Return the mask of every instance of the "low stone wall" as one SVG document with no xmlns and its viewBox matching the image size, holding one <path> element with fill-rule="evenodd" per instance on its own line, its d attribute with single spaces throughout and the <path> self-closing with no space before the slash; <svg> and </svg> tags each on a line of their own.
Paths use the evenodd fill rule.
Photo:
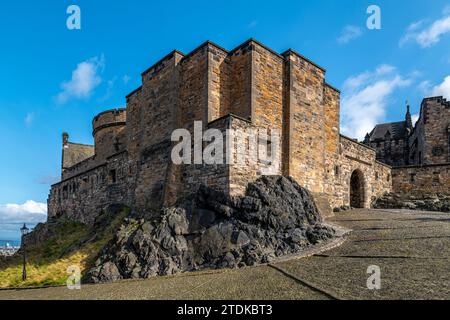
<svg viewBox="0 0 450 320">
<path fill-rule="evenodd" d="M 393 189 L 393 193 L 414 195 L 416 196 L 440 193 L 450 195 L 450 163 L 445 164 L 433 165 L 412 166 L 396 168 L 392 169 Z"/>
<path fill-rule="evenodd" d="M 375 150 L 342 135 L 340 141 L 340 151 L 339 160 L 333 172 L 329 172 L 330 180 L 334 185 L 334 192 L 330 197 L 330 202 L 333 208 L 348 208 L 351 204 L 350 193 L 351 185 L 351 178 L 354 173 L 359 175 L 361 182 L 359 189 L 360 207 L 369 208 L 373 200 L 391 191 L 392 184 L 391 173 L 391 167 L 380 162 L 376 161 L 376 154 Z M 333 174 L 333 179 L 330 178 Z"/>
<path fill-rule="evenodd" d="M 431 194 L 412 195 L 404 194 L 396 194 L 390 193 L 378 198 L 373 204 L 374 209 L 400 209 L 419 210 L 423 211 L 446 212 L 450 212 L 450 195 L 440 194 L 441 193 Z"/>
<path fill-rule="evenodd" d="M 83 173 L 88 171 L 93 168 L 94 168 L 100 164 L 94 154 L 94 156 L 91 157 L 85 160 L 80 162 L 73 166 L 64 170 L 62 174 L 62 180 L 66 180 Z"/>
<path fill-rule="evenodd" d="M 133 190 L 129 188 L 133 179 L 133 174 L 128 162 L 128 156 L 126 152 L 122 152 L 107 159 L 107 162 L 52 186 L 48 201 L 48 215 L 49 219 L 62 216 L 83 223 L 91 225 L 106 206 L 119 203 L 124 204 L 129 204 L 132 202 Z"/>
</svg>

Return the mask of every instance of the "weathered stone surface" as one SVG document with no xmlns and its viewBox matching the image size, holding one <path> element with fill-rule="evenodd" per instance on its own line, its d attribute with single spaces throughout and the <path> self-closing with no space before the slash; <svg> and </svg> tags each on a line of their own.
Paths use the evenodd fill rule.
<svg viewBox="0 0 450 320">
<path fill-rule="evenodd" d="M 367 136 L 364 142 L 377 149 L 377 159 L 395 167 L 399 167 L 415 165 L 428 165 L 449 163 L 450 159 L 450 139 L 449 121 L 450 115 L 450 102 L 441 96 L 424 98 L 420 108 L 419 120 L 414 124 L 412 122 L 409 107 L 408 108 L 405 121 L 377 125 L 373 131 Z"/>
<path fill-rule="evenodd" d="M 393 168 L 392 172 L 393 184 L 393 189 L 396 193 L 420 196 L 432 193 L 438 193 L 450 195 L 450 164 L 446 163 L 441 164 L 412 166 Z"/>
<path fill-rule="evenodd" d="M 329 240 L 335 235 L 334 230 L 321 224 L 322 220 L 308 191 L 302 188 L 292 179 L 279 176 L 261 178 L 249 185 L 245 197 L 228 197 L 223 193 L 202 186 L 197 194 L 180 202 L 176 206 L 163 209 L 160 219 L 156 220 L 135 217 L 126 220 L 113 241 L 104 248 L 94 268 L 88 273 L 87 280 L 94 282 L 102 282 L 133 278 L 144 278 L 206 268 L 230 268 L 247 266 L 269 262 L 275 257 L 297 252 L 308 246 Z"/>
<path fill-rule="evenodd" d="M 450 212 L 450 195 L 446 194 L 423 194 L 419 196 L 415 195 L 397 194 L 390 193 L 383 196 L 378 199 L 373 203 L 373 207 L 377 209 L 401 209 L 420 210 L 424 211 L 445 212 Z"/>
<path fill-rule="evenodd" d="M 375 152 L 341 136 L 339 130 L 340 92 L 326 83 L 324 69 L 292 50 L 279 54 L 255 40 L 250 39 L 230 52 L 211 42 L 206 42 L 187 55 L 175 50 L 142 73 L 142 86 L 128 95 L 126 109 L 104 111 L 93 119 L 93 130 L 96 154 L 92 154 L 93 146 L 87 147 L 92 153 L 77 151 L 80 156 L 63 166 L 62 182 L 54 185 L 49 196 L 49 217 L 64 217 L 92 225 L 98 213 L 110 204 L 121 203 L 140 211 L 157 213 L 161 207 L 173 205 L 177 200 L 196 192 L 201 184 L 222 191 L 231 196 L 244 196 L 248 184 L 266 174 L 291 176 L 303 186 L 325 201 L 327 210 L 349 204 L 349 182 L 352 171 L 359 169 L 365 173 L 367 183 L 364 193 L 366 207 L 372 198 L 391 186 L 374 178 L 378 170 L 382 176 L 389 168 L 375 163 Z M 210 165 L 202 164 L 175 165 L 171 159 L 172 144 L 171 137 L 173 130 L 183 128 L 193 133 L 194 121 L 201 122 L 203 130 L 216 129 L 223 133 L 232 130 L 246 133 L 257 130 L 280 136 L 280 147 L 270 150 L 272 160 L 251 161 L 251 156 L 266 139 L 272 147 L 277 144 L 271 138 L 255 141 L 240 133 L 229 139 L 235 144 L 226 146 L 226 154 L 232 163 Z M 244 154 L 244 162 L 238 164 L 232 161 Z M 68 136 L 64 135 L 63 150 L 68 148 Z M 226 208 L 214 207 L 227 216 Z"/>
</svg>

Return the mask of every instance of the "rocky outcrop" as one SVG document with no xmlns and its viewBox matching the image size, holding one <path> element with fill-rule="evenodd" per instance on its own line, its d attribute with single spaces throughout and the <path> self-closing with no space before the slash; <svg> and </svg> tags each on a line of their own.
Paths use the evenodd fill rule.
<svg viewBox="0 0 450 320">
<path fill-rule="evenodd" d="M 398 194 L 389 193 L 376 200 L 373 204 L 374 209 L 400 209 L 421 210 L 425 211 L 446 212 L 450 212 L 450 195 L 440 194 L 414 195 L 410 195 Z"/>
<path fill-rule="evenodd" d="M 88 272 L 85 280 L 96 283 L 135 278 L 146 278 L 159 275 L 166 275 L 186 271 L 192 271 L 204 268 L 235 268 L 269 262 L 276 257 L 298 252 L 307 247 L 330 239 L 336 234 L 333 229 L 322 224 L 322 220 L 309 192 L 298 185 L 293 179 L 278 176 L 274 177 L 263 177 L 249 185 L 245 197 L 228 197 L 221 193 L 202 186 L 195 195 L 178 203 L 175 207 L 164 208 L 159 219 L 154 220 L 136 215 L 126 219 L 114 239 L 102 250 L 95 267 Z"/>
</svg>

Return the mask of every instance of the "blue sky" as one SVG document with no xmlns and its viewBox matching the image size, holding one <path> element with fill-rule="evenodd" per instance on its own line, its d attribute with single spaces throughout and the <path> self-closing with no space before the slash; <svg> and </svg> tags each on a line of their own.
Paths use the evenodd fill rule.
<svg viewBox="0 0 450 320">
<path fill-rule="evenodd" d="M 200 1 L 105 1 L 101 0 L 41 1 L 2 1 L 0 9 L 1 68 L 0 79 L 0 158 L 0 238 L 17 238 L 16 225 L 9 223 L 32 222 L 45 219 L 45 204 L 50 185 L 60 175 L 61 135 L 63 131 L 69 131 L 71 142 L 92 143 L 91 118 L 102 110 L 126 105 L 124 96 L 140 85 L 140 73 L 174 48 L 186 53 L 208 39 L 230 50 L 251 37 L 280 52 L 292 47 L 327 69 L 327 81 L 342 90 L 342 132 L 360 138 L 375 122 L 401 120 L 404 116 L 406 99 L 410 101 L 413 113 L 417 113 L 422 97 L 440 94 L 450 98 L 450 11 L 449 1 L 435 0 L 357 1 L 353 0 L 287 1 L 281 3 L 254 1 L 230 1 L 222 2 Z M 370 30 L 366 28 L 367 8 L 371 3 L 381 7 L 382 30 Z M 74 3 L 81 8 L 81 30 L 68 30 L 66 26 L 66 8 Z"/>
</svg>

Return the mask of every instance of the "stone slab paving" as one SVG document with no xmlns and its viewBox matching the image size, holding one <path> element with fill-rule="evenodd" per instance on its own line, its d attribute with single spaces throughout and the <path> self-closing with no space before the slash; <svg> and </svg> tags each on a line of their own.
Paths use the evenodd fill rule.
<svg viewBox="0 0 450 320">
<path fill-rule="evenodd" d="M 341 246 L 308 258 L 296 259 L 275 263 L 277 270 L 269 266 L 262 266 L 237 270 L 208 271 L 139 281 L 130 281 L 100 285 L 84 285 L 81 290 L 73 291 L 61 287 L 33 290 L 11 291 L 0 291 L 0 299 L 329 299 L 327 295 L 320 292 L 321 290 L 341 299 L 450 299 L 450 214 L 404 211 L 372 210 L 357 210 L 349 212 L 340 213 L 329 221 L 354 230 Z M 380 266 L 382 289 L 374 291 L 367 289 L 366 282 L 368 277 L 367 268 L 371 265 Z"/>
<path fill-rule="evenodd" d="M 72 291 L 62 287 L 32 290 L 12 291 L 0 291 L 0 299 L 113 299 L 158 299 L 169 300 L 226 299 L 230 300 L 241 299 L 323 299 L 323 295 L 301 285 L 294 280 L 267 266 L 236 270 L 202 272 L 166 277 L 155 278 L 141 281 L 129 281 L 117 283 L 94 285 L 84 285 L 81 290 Z"/>
<path fill-rule="evenodd" d="M 299 260 L 292 260 L 279 265 L 292 274 L 330 292 L 343 299 L 450 299 L 450 214 L 425 213 L 406 211 L 378 211 L 358 210 L 337 215 L 332 221 L 354 230 L 343 245 L 330 251 L 317 256 Z M 372 265 L 379 266 L 381 270 L 382 290 L 368 290 L 366 284 L 368 277 L 367 268 Z"/>
</svg>

